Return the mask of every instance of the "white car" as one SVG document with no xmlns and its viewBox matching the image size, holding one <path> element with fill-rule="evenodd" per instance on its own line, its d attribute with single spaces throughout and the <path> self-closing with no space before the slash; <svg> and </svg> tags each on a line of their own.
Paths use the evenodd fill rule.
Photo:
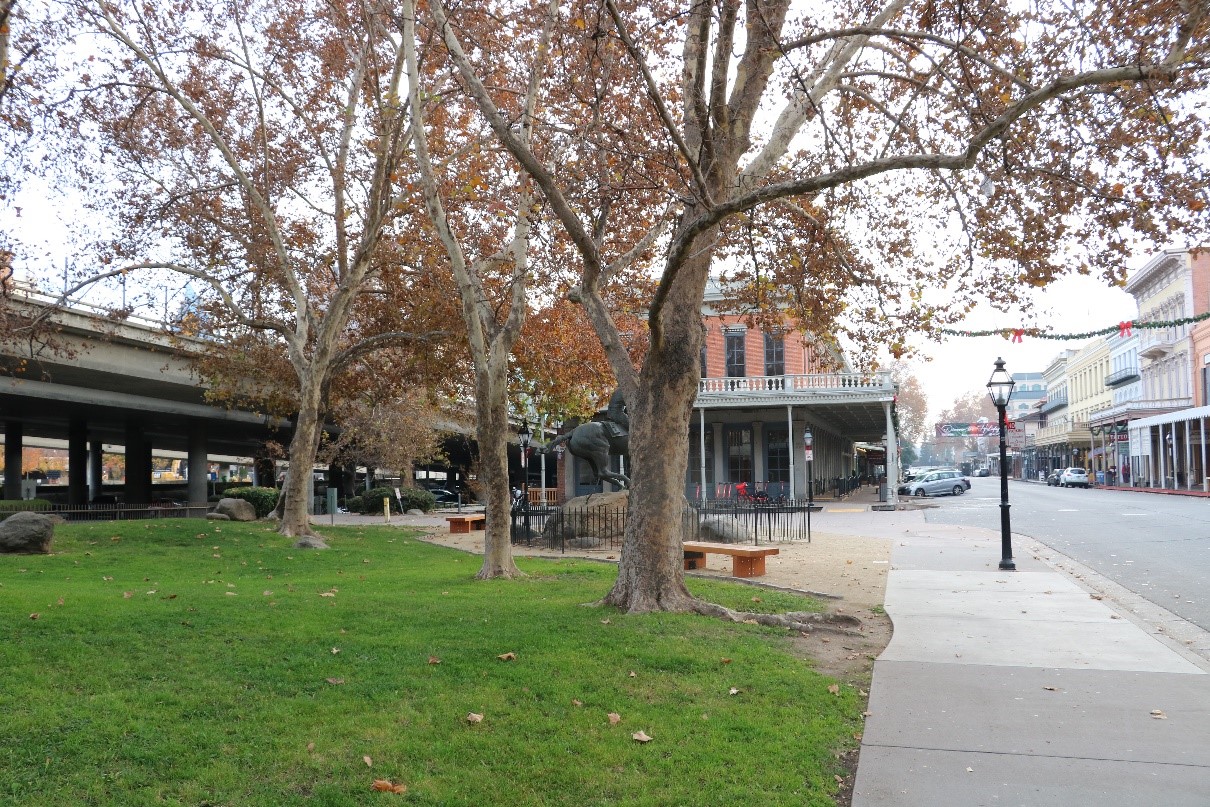
<svg viewBox="0 0 1210 807">
<path fill-rule="evenodd" d="M 1089 478 L 1086 469 L 1079 467 L 1069 467 L 1062 472 L 1059 478 L 1059 485 L 1062 487 L 1076 487 L 1089 488 Z"/>
</svg>

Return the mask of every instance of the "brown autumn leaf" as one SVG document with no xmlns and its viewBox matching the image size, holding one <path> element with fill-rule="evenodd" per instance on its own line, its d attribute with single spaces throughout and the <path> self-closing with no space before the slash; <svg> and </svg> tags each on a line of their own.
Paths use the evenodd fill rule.
<svg viewBox="0 0 1210 807">
<path fill-rule="evenodd" d="M 637 677 L 637 673 L 635 671 L 630 671 L 627 676 L 633 678 Z"/>
<path fill-rule="evenodd" d="M 733 687 L 732 686 L 729 690 L 729 695 L 733 695 L 732 696 L 736 695 L 740 693 L 740 689 Z"/>
<path fill-rule="evenodd" d="M 128 599 L 132 598 L 133 596 L 133 592 L 129 591 L 124 591 L 123 594 L 123 598 Z"/>
<path fill-rule="evenodd" d="M 314 751 L 316 746 L 314 742 L 309 742 L 306 747 L 307 752 L 309 753 Z"/>
<path fill-rule="evenodd" d="M 761 598 L 757 596 L 752 596 L 751 601 L 755 603 L 759 603 L 762 602 Z"/>
<path fill-rule="evenodd" d="M 577 699 L 573 699 L 572 702 L 574 706 L 578 707 L 582 707 L 583 705 L 582 701 L 581 701 Z"/>
<path fill-rule="evenodd" d="M 345 683 L 345 679 L 341 678 L 325 678 L 326 682 L 333 685 L 340 685 Z"/>
<path fill-rule="evenodd" d="M 29 614 L 29 619 L 32 620 L 38 620 L 40 617 L 40 613 L 36 612 Z"/>
<path fill-rule="evenodd" d="M 337 595 L 333 592 L 330 591 L 326 592 L 322 592 L 317 596 L 331 598 Z"/>
<path fill-rule="evenodd" d="M 620 714 L 613 712 L 607 714 L 610 725 L 616 725 L 621 722 L 621 718 Z"/>
<path fill-rule="evenodd" d="M 840 688 L 838 684 L 829 685 L 827 689 L 830 694 L 837 695 L 839 694 Z"/>
<path fill-rule="evenodd" d="M 470 712 L 466 718 L 467 722 L 472 724 L 476 724 L 480 723 L 484 719 L 483 715 L 478 713 Z"/>
<path fill-rule="evenodd" d="M 330 652 L 334 655 L 338 654 L 341 652 L 340 648 L 334 647 L 332 647 Z"/>
<path fill-rule="evenodd" d="M 364 755 L 362 759 L 367 766 L 368 767 L 372 767 L 373 763 L 372 758 L 368 755 Z"/>
<path fill-rule="evenodd" d="M 1167 716 L 1162 710 L 1156 709 L 1150 712 L 1151 717 L 1154 719 L 1167 719 Z"/>
<path fill-rule="evenodd" d="M 632 734 L 632 738 L 636 741 L 641 743 L 645 743 L 650 742 L 653 738 L 646 734 L 644 731 L 641 730 Z"/>
<path fill-rule="evenodd" d="M 56 604 L 60 606 L 64 606 L 65 602 L 63 597 L 59 597 Z"/>
<path fill-rule="evenodd" d="M 398 794 L 402 794 L 407 791 L 407 787 L 401 783 L 393 783 L 392 781 L 384 779 L 377 779 L 373 781 L 372 790 L 380 792 L 390 792 Z"/>
<path fill-rule="evenodd" d="M 441 663 L 441 660 L 437 657 L 433 656 L 429 656 L 427 662 L 430 665 L 437 665 Z"/>
<path fill-rule="evenodd" d="M 732 660 L 731 658 L 724 657 L 720 660 L 722 664 L 729 664 L 733 661 Z"/>
<path fill-rule="evenodd" d="M 503 661 L 515 661 L 517 657 L 515 652 L 510 651 L 499 655 L 498 654 L 497 658 Z"/>
</svg>

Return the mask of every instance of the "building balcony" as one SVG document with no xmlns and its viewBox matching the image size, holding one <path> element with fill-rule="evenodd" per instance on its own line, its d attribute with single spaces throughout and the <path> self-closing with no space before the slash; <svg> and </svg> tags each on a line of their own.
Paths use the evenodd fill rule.
<svg viewBox="0 0 1210 807">
<path fill-rule="evenodd" d="M 700 378 L 696 405 L 710 407 L 742 405 L 786 404 L 849 400 L 880 401 L 893 399 L 895 386 L 890 373 L 885 371 L 870 373 L 829 373 L 796 375 Z"/>
<path fill-rule="evenodd" d="M 1140 378 L 1140 373 L 1138 367 L 1126 367 L 1115 371 L 1107 375 L 1104 382 L 1106 387 L 1117 387 Z"/>
<path fill-rule="evenodd" d="M 1039 414 L 1046 414 L 1067 406 L 1068 402 L 1068 395 L 1066 390 L 1049 393 L 1039 408 Z"/>
<path fill-rule="evenodd" d="M 1166 334 L 1167 329 L 1160 329 L 1147 332 L 1140 341 L 1138 351 L 1139 357 L 1154 360 L 1160 359 L 1174 351 L 1177 339 Z"/>
</svg>

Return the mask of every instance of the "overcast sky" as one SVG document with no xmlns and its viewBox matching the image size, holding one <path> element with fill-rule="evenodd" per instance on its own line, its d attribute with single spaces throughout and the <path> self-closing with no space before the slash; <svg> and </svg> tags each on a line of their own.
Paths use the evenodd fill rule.
<svg viewBox="0 0 1210 807">
<path fill-rule="evenodd" d="M 996 359 L 1002 357 L 1009 372 L 1041 372 L 1061 350 L 1081 348 L 1089 339 L 1061 340 L 1032 338 L 1026 334 L 1020 344 L 1001 337 L 951 337 L 939 344 L 921 340 L 923 352 L 933 360 L 913 362 L 929 401 L 930 423 L 958 397 L 973 391 L 984 393 Z M 1039 326 L 1056 333 L 1079 333 L 1115 326 L 1121 321 L 1135 319 L 1137 310 L 1134 299 L 1124 289 L 1109 286 L 1105 281 L 1085 276 L 1074 276 L 1059 280 L 1036 293 Z M 1024 327 L 1023 320 L 996 312 L 972 315 L 965 325 L 972 330 Z M 1146 263 L 1146 256 L 1131 265 L 1135 268 Z"/>
</svg>

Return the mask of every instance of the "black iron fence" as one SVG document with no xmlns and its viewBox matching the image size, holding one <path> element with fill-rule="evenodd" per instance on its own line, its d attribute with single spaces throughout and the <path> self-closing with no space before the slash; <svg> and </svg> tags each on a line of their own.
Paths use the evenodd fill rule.
<svg viewBox="0 0 1210 807">
<path fill-rule="evenodd" d="M 681 539 L 743 544 L 777 543 L 809 540 L 806 499 L 763 504 L 726 500 L 711 500 L 701 507 L 686 507 L 681 514 Z M 627 513 L 624 507 L 590 507 L 579 510 L 568 510 L 555 507 L 531 506 L 514 510 L 511 519 L 512 543 L 562 552 L 572 549 L 620 550 L 626 530 Z"/>
<path fill-rule="evenodd" d="M 128 504 L 114 503 L 90 503 L 77 505 L 54 503 L 47 506 L 29 509 L 33 512 L 49 515 L 55 515 L 72 522 L 87 521 L 147 519 L 152 518 L 203 518 L 213 505 L 206 503 L 187 504 L 181 503 Z M 0 519 L 18 511 L 0 513 Z"/>
</svg>

